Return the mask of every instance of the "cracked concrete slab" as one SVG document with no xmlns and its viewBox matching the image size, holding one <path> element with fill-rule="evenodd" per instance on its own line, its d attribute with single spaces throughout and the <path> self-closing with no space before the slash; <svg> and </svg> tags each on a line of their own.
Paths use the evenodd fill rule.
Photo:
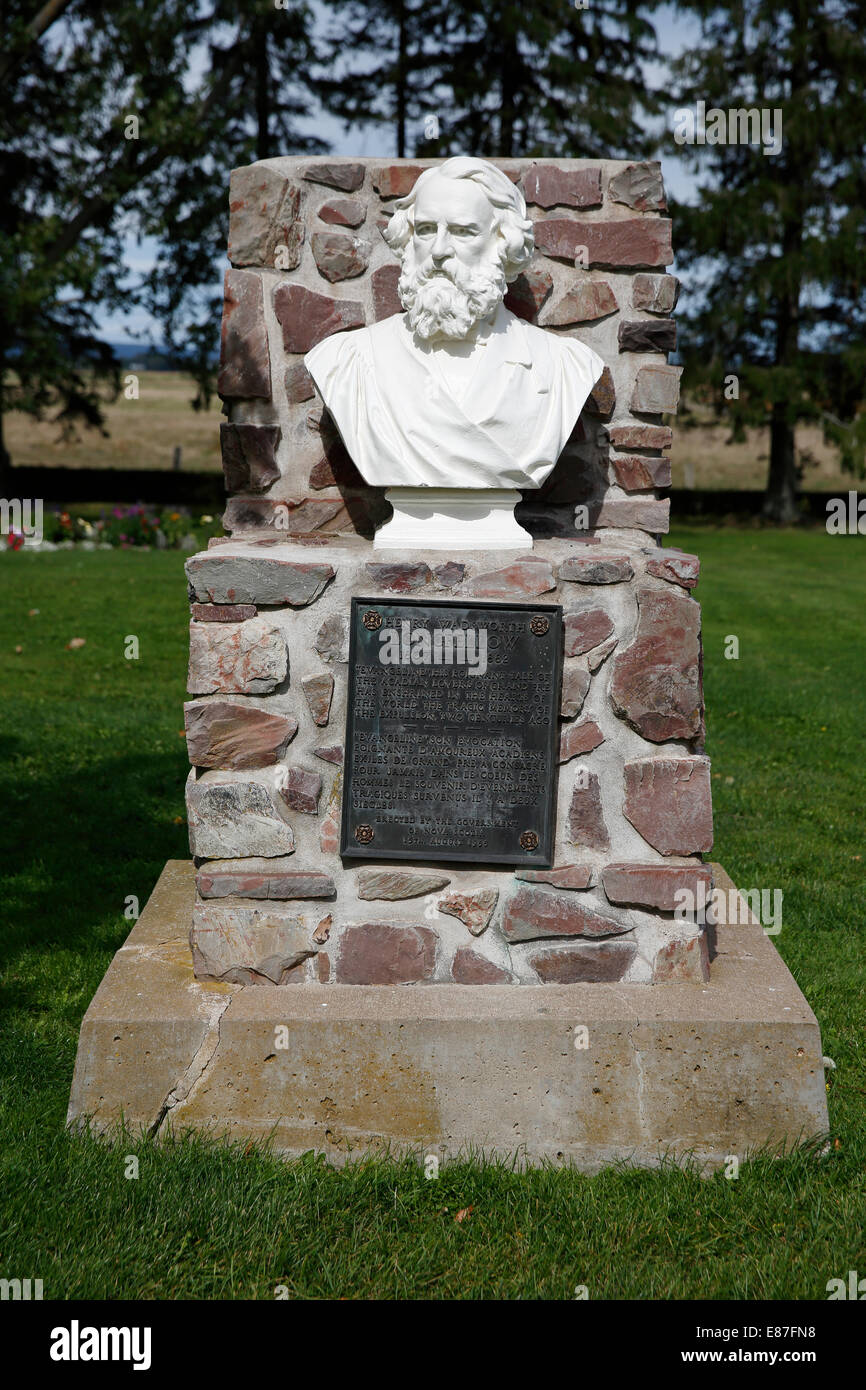
<svg viewBox="0 0 866 1390">
<path fill-rule="evenodd" d="M 193 866 L 175 860 L 167 865 L 141 918 L 114 960 L 83 1022 L 68 1120 L 108 1131 L 121 1117 L 154 1133 L 191 1126 L 236 1139 L 271 1137 L 275 1150 L 291 1155 L 314 1149 L 334 1160 L 387 1145 L 446 1155 L 483 1147 L 487 1152 L 522 1153 L 525 1162 L 568 1160 L 591 1172 L 617 1159 L 652 1165 L 666 1153 L 715 1165 L 766 1144 L 777 1150 L 826 1131 L 828 1125 L 819 1028 L 814 1015 L 772 943 L 757 923 L 720 927 L 709 984 L 552 985 L 530 989 L 490 985 L 248 987 L 195 981 L 187 941 L 194 889 Z M 714 865 L 717 886 L 732 888 L 726 873 Z"/>
</svg>

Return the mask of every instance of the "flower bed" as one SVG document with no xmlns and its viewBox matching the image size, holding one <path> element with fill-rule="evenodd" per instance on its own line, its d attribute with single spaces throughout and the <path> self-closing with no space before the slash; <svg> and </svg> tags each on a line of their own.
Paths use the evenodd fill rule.
<svg viewBox="0 0 866 1390">
<path fill-rule="evenodd" d="M 129 506 L 115 506 L 92 518 L 56 508 L 45 512 L 42 523 L 42 536 L 38 544 L 13 527 L 4 538 L 8 550 L 49 550 L 79 547 L 86 550 L 115 548 L 138 549 L 142 548 L 195 550 L 201 547 L 203 538 L 223 533 L 219 518 L 208 514 L 194 517 L 188 509 L 156 509 L 137 504 Z"/>
</svg>

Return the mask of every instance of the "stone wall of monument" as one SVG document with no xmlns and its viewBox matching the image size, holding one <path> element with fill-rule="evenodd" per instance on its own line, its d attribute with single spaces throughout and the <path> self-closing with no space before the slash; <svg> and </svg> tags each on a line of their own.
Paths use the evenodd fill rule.
<svg viewBox="0 0 866 1390">
<path fill-rule="evenodd" d="M 233 171 L 230 192 L 230 226 L 219 388 L 228 422 L 222 426 L 222 452 L 229 499 L 223 525 L 233 536 L 262 529 L 291 534 L 369 534 L 389 510 L 379 491 L 365 486 L 331 425 L 303 363 L 303 354 L 332 332 L 368 325 L 401 311 L 397 296 L 398 262 L 381 235 L 396 199 L 409 191 L 422 169 L 438 162 L 287 158 L 268 160 Z M 539 492 L 527 493 L 518 517 L 536 535 L 572 535 L 600 529 L 635 529 L 656 535 L 667 531 L 669 503 L 658 495 L 669 483 L 671 430 L 661 419 L 677 409 L 681 368 L 666 361 L 676 344 L 674 309 L 680 284 L 664 268 L 672 261 L 671 230 L 659 164 L 579 160 L 493 160 L 521 187 L 535 228 L 536 254 L 529 268 L 512 284 L 506 303 L 515 313 L 556 333 L 578 336 L 609 364 L 554 472 Z"/>
<path fill-rule="evenodd" d="M 501 555 L 377 557 L 367 545 L 232 543 L 188 560 L 192 608 L 187 735 L 192 769 L 187 794 L 191 849 L 198 863 L 195 944 L 197 971 L 204 978 L 287 983 L 303 980 L 336 983 L 650 981 L 707 978 L 707 939 L 699 924 L 675 919 L 676 893 L 686 888 L 698 902 L 711 877 L 699 858 L 713 843 L 709 762 L 703 754 L 699 604 L 689 595 L 699 573 L 696 558 L 648 545 L 625 547 L 547 538 L 531 554 L 506 563 Z M 554 864 L 552 870 L 442 863 L 341 862 L 339 850 L 351 597 L 361 595 L 541 604 L 560 603 L 564 611 L 564 648 Z"/>
<path fill-rule="evenodd" d="M 664 269 L 671 261 L 671 232 L 658 165 L 591 161 L 499 162 L 521 184 L 536 225 L 537 257 L 509 294 L 509 307 L 554 332 L 577 334 L 610 364 L 542 496 L 527 497 L 519 516 L 537 537 L 532 553 L 375 553 L 369 537 L 388 504 L 359 477 L 324 414 L 301 358 L 322 336 L 397 313 L 395 259 L 380 234 L 394 199 L 409 190 L 424 163 L 293 159 L 270 160 L 234 173 L 220 390 L 226 402 L 222 439 L 227 488 L 226 536 L 189 560 L 191 652 L 186 723 L 191 766 L 186 802 L 198 889 L 191 943 L 198 978 L 252 984 L 461 984 L 705 981 L 709 940 L 700 920 L 679 920 L 674 911 L 683 888 L 699 903 L 711 877 L 701 858 L 713 843 L 709 761 L 705 758 L 697 559 L 658 544 L 667 527 L 670 429 L 662 417 L 676 408 L 680 368 L 668 364 L 678 283 Z M 531 867 L 341 859 L 339 851 L 351 599 L 391 597 L 562 606 L 565 632 L 553 868 Z"/>
</svg>

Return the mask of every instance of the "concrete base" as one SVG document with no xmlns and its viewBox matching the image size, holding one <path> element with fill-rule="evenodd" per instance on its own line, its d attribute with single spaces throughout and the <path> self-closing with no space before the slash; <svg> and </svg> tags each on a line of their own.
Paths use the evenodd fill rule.
<svg viewBox="0 0 866 1390">
<path fill-rule="evenodd" d="M 335 1160 L 380 1147 L 446 1156 L 476 1150 L 520 1155 L 522 1162 L 569 1161 L 590 1172 L 618 1159 L 653 1166 L 666 1154 L 712 1166 L 769 1144 L 775 1153 L 828 1129 L 819 1025 L 795 982 L 760 925 L 720 926 L 709 985 L 429 986 L 247 986 L 200 983 L 194 979 L 187 937 L 193 901 L 193 868 L 187 861 L 167 864 L 140 920 L 110 966 L 83 1020 L 67 1120 L 108 1132 L 121 1120 L 151 1132 L 195 1126 L 236 1140 L 271 1138 L 276 1150 L 291 1155 L 314 1149 Z M 717 887 L 733 887 L 721 867 L 714 866 Z"/>
</svg>

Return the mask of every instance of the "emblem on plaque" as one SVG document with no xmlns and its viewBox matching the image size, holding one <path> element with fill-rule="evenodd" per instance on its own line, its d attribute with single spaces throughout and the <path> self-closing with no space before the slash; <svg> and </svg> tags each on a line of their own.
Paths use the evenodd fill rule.
<svg viewBox="0 0 866 1390">
<path fill-rule="evenodd" d="M 522 849 L 526 851 L 533 851 L 537 849 L 539 844 L 539 838 L 536 832 L 532 830 L 526 830 L 520 836 L 519 842 Z"/>
<path fill-rule="evenodd" d="M 373 827 L 367 824 L 361 824 L 356 827 L 355 832 L 355 838 L 361 844 L 367 844 L 373 841 L 375 833 Z"/>
</svg>

